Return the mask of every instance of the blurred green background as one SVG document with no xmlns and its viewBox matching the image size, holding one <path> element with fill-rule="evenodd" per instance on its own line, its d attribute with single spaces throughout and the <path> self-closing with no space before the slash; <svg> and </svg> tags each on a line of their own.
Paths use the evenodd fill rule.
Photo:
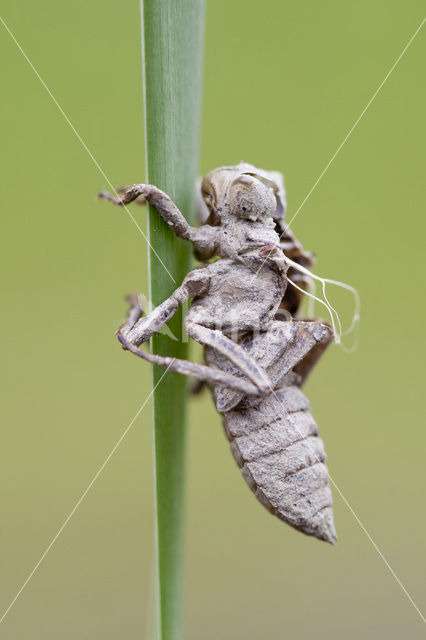
<svg viewBox="0 0 426 640">
<path fill-rule="evenodd" d="M 95 193 L 108 185 L 3 27 L 0 40 L 2 67 L 2 306 L 2 443 L 0 451 L 1 553 L 0 609 L 4 611 L 150 391 L 149 367 L 121 352 L 112 335 L 125 314 L 124 292 L 147 291 L 146 244 L 125 212 L 94 200 Z M 293 228 L 305 247 L 318 252 L 317 273 L 357 285 L 362 298 L 360 348 L 351 356 L 333 346 L 310 379 L 307 389 L 328 452 L 330 474 L 418 606 L 424 606 L 425 543 L 424 478 L 425 413 L 424 384 L 424 200 L 425 27 L 421 31 L 295 220 Z M 285 173 L 291 218 L 423 18 L 421 1 L 302 2 L 212 0 L 208 3 L 201 171 L 243 160 Z M 339 495 L 334 491 L 339 544 L 335 549 L 299 534 L 267 514 L 247 488 L 233 460 L 208 394 L 191 402 L 187 476 L 186 639 L 193 640 L 264 638 L 421 638 L 425 630 L 420 617 Z M 144 638 L 148 620 L 153 533 L 150 407 L 146 407 L 2 624 L 0 636 L 9 639 Z M 127 184 L 144 179 L 144 156 L 139 11 L 138 2 L 15 2 L 4 0 L 2 16 L 112 183 Z M 347 324 L 352 309 L 346 293 L 332 296 Z M 144 229 L 145 211 L 136 207 L 132 211 Z"/>
</svg>

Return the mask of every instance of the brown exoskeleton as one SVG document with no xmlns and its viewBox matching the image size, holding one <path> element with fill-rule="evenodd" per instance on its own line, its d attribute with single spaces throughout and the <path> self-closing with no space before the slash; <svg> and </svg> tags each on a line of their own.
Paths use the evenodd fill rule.
<svg viewBox="0 0 426 640">
<path fill-rule="evenodd" d="M 236 166 L 218 168 L 206 175 L 201 184 L 201 227 L 191 227 L 169 197 L 153 185 L 137 184 L 124 191 L 120 199 L 103 192 L 99 195 L 121 206 L 142 198 L 152 204 L 177 235 L 192 242 L 196 257 L 204 262 L 189 273 L 170 297 L 145 317 L 138 305 L 131 309 L 128 320 L 116 333 L 123 347 L 145 360 L 197 378 L 211 386 L 216 407 L 223 415 L 224 426 L 235 458 L 245 479 L 260 501 L 273 513 L 300 531 L 331 543 L 336 541 L 328 473 L 323 445 L 307 399 L 300 389 L 308 374 L 334 336 L 329 324 L 321 321 L 295 319 L 306 284 L 305 277 L 296 266 L 309 267 L 313 261 L 312 255 L 304 251 L 288 229 L 284 230 L 285 194 L 281 173 L 262 171 L 243 162 Z M 190 337 L 204 346 L 206 365 L 152 354 L 138 349 L 173 316 L 178 307 L 191 299 L 192 303 L 185 317 L 185 328 Z M 287 288 L 288 275 L 296 287 Z M 222 258 L 212 263 L 206 261 L 215 256 Z"/>
</svg>

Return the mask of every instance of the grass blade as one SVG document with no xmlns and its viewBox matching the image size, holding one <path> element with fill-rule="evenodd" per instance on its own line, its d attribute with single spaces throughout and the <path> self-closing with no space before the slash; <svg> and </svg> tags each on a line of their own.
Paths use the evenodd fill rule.
<svg viewBox="0 0 426 640">
<path fill-rule="evenodd" d="M 144 98 L 147 182 L 155 184 L 169 194 L 187 218 L 193 222 L 195 207 L 195 182 L 198 168 L 203 39 L 204 31 L 204 0 L 142 0 Z M 184 483 L 186 378 L 169 371 L 156 391 L 153 398 L 156 541 L 158 616 L 158 640 L 177 640 L 181 638 L 182 620 L 182 586 Z M 169 296 L 190 268 L 191 247 L 182 240 L 177 239 L 151 206 L 149 212 L 149 240 L 174 279 L 175 283 L 154 253 L 150 251 L 149 260 L 151 301 L 156 306 Z M 182 339 L 182 314 L 177 314 L 169 326 L 177 341 L 165 335 L 154 336 L 151 347 L 155 353 L 183 358 L 187 357 L 187 345 Z M 153 367 L 153 383 L 156 384 L 164 369 Z"/>
</svg>

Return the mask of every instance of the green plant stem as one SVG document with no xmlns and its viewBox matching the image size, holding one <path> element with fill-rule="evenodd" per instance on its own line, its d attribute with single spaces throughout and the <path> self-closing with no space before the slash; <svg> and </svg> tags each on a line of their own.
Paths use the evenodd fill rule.
<svg viewBox="0 0 426 640">
<path fill-rule="evenodd" d="M 204 0 L 142 0 L 144 97 L 147 182 L 154 184 L 168 193 L 186 217 L 193 223 L 195 208 L 195 184 L 198 166 L 204 23 Z M 168 372 L 156 390 L 153 398 L 156 541 L 158 616 L 158 640 L 177 640 L 181 638 L 182 622 L 182 594 L 185 428 L 187 392 L 185 378 L 176 373 Z M 174 279 L 170 276 L 153 251 L 149 252 L 150 296 L 152 303 L 156 306 L 169 296 L 190 269 L 191 247 L 183 241 L 176 238 L 154 209 L 149 207 L 149 241 Z M 178 313 L 169 326 L 177 341 L 165 335 L 154 336 L 151 347 L 155 353 L 183 358 L 187 357 L 187 343 L 183 340 L 182 315 Z M 154 386 L 164 372 L 164 368 L 153 367 L 153 382 Z"/>
</svg>

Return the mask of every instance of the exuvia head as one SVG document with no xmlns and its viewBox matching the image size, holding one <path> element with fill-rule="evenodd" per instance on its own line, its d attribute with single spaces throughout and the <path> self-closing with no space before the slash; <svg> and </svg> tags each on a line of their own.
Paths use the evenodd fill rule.
<svg viewBox="0 0 426 640">
<path fill-rule="evenodd" d="M 235 178 L 231 183 L 228 189 L 227 198 L 230 213 L 239 218 L 255 221 L 261 220 L 267 218 L 272 218 L 276 209 L 276 198 L 272 187 L 265 184 L 255 176 L 244 173 Z"/>
<path fill-rule="evenodd" d="M 276 220 L 283 220 L 286 206 L 285 194 L 282 173 L 264 171 L 246 163 L 241 163 L 238 165 L 214 169 L 205 176 L 201 184 L 201 222 L 213 225 L 220 225 L 222 217 L 230 216 L 252 221 L 261 220 L 270 217 Z"/>
</svg>

